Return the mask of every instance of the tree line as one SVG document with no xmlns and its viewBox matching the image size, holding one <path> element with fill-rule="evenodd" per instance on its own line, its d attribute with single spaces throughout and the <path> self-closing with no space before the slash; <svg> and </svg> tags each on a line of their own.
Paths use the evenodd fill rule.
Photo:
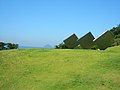
<svg viewBox="0 0 120 90">
<path fill-rule="evenodd" d="M 114 41 L 113 46 L 117 46 L 120 45 L 120 23 L 117 27 L 113 27 L 110 31 L 114 34 Z"/>
<path fill-rule="evenodd" d="M 8 43 L 0 42 L 0 50 L 5 50 L 14 49 L 18 49 L 18 46 L 20 45 L 12 43 Z"/>
</svg>

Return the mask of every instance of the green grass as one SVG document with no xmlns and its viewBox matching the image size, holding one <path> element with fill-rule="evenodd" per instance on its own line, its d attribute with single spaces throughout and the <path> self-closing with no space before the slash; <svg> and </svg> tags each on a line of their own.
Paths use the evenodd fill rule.
<svg viewBox="0 0 120 90">
<path fill-rule="evenodd" d="M 104 51 L 86 50 L 69 50 L 45 49 L 28 49 L 12 50 L 0 51 L 0 90 L 120 90 L 120 46 L 116 47 L 108 48 L 108 49 Z"/>
</svg>

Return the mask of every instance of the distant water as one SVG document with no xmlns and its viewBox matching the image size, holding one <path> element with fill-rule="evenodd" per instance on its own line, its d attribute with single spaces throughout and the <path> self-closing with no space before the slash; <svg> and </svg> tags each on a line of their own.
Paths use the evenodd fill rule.
<svg viewBox="0 0 120 90">
<path fill-rule="evenodd" d="M 37 47 L 25 46 L 19 46 L 19 49 L 26 49 L 37 48 L 44 48 L 42 47 Z"/>
<path fill-rule="evenodd" d="M 47 44 L 43 47 L 46 48 L 53 48 L 51 45 Z"/>
<path fill-rule="evenodd" d="M 37 47 L 25 46 L 19 46 L 19 49 L 26 49 L 37 48 L 54 48 L 52 47 L 47 47 L 49 46 L 41 47 Z"/>
</svg>

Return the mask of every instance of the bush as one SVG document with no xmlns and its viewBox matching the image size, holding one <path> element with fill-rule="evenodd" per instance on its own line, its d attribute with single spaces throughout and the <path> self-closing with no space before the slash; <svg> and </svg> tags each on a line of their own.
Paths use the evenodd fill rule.
<svg viewBox="0 0 120 90">
<path fill-rule="evenodd" d="M 120 23 L 118 26 L 111 29 L 110 31 L 112 31 L 114 35 L 114 42 L 112 46 L 116 46 L 120 45 Z"/>
<path fill-rule="evenodd" d="M 17 49 L 18 48 L 18 44 L 8 43 L 6 43 L 0 42 L 0 50 L 4 50 L 13 49 Z"/>
<path fill-rule="evenodd" d="M 11 43 L 6 44 L 8 45 L 8 49 L 13 49 L 13 44 Z"/>
<path fill-rule="evenodd" d="M 16 44 L 8 43 L 7 46 L 8 44 L 8 49 L 17 49 L 18 48 L 18 44 Z"/>
<path fill-rule="evenodd" d="M 82 45 L 79 45 L 74 48 L 75 49 L 84 49 L 80 46 Z"/>
<path fill-rule="evenodd" d="M 63 43 L 60 44 L 55 46 L 55 49 L 68 49 L 68 47 Z"/>
<path fill-rule="evenodd" d="M 115 40 L 117 38 L 120 38 L 120 34 L 119 34 L 115 36 Z"/>
<path fill-rule="evenodd" d="M 99 49 L 97 45 L 93 45 L 91 48 L 91 49 L 95 50 Z"/>
<path fill-rule="evenodd" d="M 120 45 L 120 38 L 118 38 L 114 40 L 113 46 L 117 46 Z"/>
<path fill-rule="evenodd" d="M 4 43 L 2 42 L 0 42 L 0 50 L 3 50 L 4 48 Z"/>
</svg>

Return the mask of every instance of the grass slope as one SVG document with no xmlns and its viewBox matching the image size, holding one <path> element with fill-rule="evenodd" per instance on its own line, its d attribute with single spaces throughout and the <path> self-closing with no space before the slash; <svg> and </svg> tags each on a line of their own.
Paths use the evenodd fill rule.
<svg viewBox="0 0 120 90">
<path fill-rule="evenodd" d="M 0 51 L 0 90 L 120 90 L 120 46 L 116 47 L 108 48 L 108 49 L 104 51 L 84 50 L 67 50 L 47 49 L 26 49 L 14 50 Z"/>
</svg>

